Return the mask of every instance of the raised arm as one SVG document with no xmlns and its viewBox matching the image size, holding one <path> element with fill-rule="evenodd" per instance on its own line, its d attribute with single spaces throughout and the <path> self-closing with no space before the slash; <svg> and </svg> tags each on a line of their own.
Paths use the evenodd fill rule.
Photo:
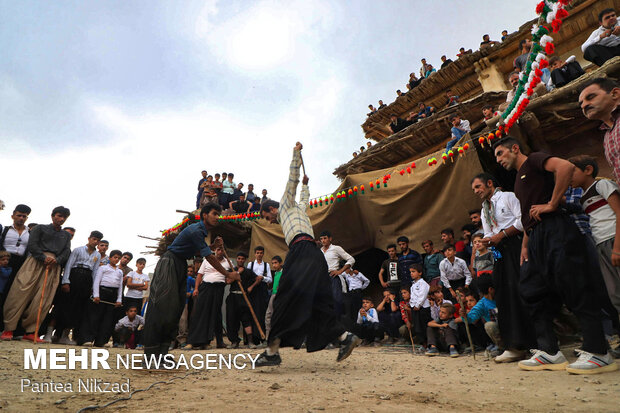
<svg viewBox="0 0 620 413">
<path fill-rule="evenodd" d="M 289 172 L 289 177 L 286 186 L 285 192 L 281 200 L 280 205 L 283 208 L 289 208 L 295 204 L 296 193 L 299 182 L 300 175 L 301 157 L 301 153 L 302 145 L 298 142 L 293 151 L 293 157 L 290 165 Z"/>
</svg>

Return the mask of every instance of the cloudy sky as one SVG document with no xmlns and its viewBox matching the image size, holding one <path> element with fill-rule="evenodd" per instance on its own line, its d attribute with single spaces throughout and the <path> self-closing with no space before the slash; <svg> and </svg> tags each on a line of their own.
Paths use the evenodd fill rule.
<svg viewBox="0 0 620 413">
<path fill-rule="evenodd" d="M 236 173 L 236 182 L 253 183 L 257 189 L 267 188 L 271 197 L 279 199 L 285 185 L 292 146 L 298 139 L 305 144 L 304 155 L 312 193 L 320 196 L 339 186 L 331 171 L 349 159 L 352 151 L 365 143 L 361 129 L 369 103 L 392 102 L 397 88 L 403 89 L 409 72 L 418 70 L 423 56 L 438 67 L 442 53 L 452 58 L 461 46 L 476 49 L 484 32 L 499 40 L 501 29 L 512 31 L 534 16 L 535 0 L 490 2 L 477 0 L 411 1 L 192 1 L 24 1 L 0 0 L 0 161 L 1 168 L 0 197 L 8 207 L 0 213 L 1 223 L 10 223 L 10 211 L 19 202 L 32 206 L 31 222 L 48 223 L 50 210 L 59 204 L 69 207 L 73 213 L 66 224 L 78 228 L 74 245 L 82 244 L 92 228 L 101 230 L 114 248 L 140 253 L 146 244 L 136 234 L 155 236 L 183 218 L 174 210 L 193 208 L 200 171 Z"/>
</svg>

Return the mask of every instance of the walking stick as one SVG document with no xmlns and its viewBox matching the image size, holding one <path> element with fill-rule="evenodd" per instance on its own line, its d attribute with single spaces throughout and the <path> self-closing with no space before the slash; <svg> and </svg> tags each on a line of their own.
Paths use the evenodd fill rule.
<svg viewBox="0 0 620 413">
<path fill-rule="evenodd" d="M 101 301 L 100 299 L 99 303 L 103 304 L 114 305 L 115 307 L 116 303 L 102 300 Z M 92 296 L 91 295 L 90 300 L 94 302 L 94 297 Z"/>
<path fill-rule="evenodd" d="M 261 339 L 265 340 L 266 336 L 261 327 L 257 317 L 249 300 L 243 287 L 241 283 L 241 281 L 237 281 L 239 287 L 244 299 L 250 310 L 251 314 L 260 334 Z M 234 268 L 225 250 L 224 251 L 224 255 L 230 266 L 232 270 L 233 267 Z"/>
<path fill-rule="evenodd" d="M 412 354 L 415 355 L 415 347 L 413 338 L 412 334 L 411 329 L 412 328 L 408 327 L 407 326 L 411 342 L 412 348 Z"/>
<path fill-rule="evenodd" d="M 464 320 L 466 331 L 467 336 L 472 350 L 473 359 L 475 360 L 475 349 L 472 338 L 470 332 L 469 325 L 467 317 L 467 315 L 464 315 Z M 466 308 L 463 301 L 461 293 L 457 291 L 456 293 L 457 297 L 457 301 L 458 300 L 461 307 L 465 312 L 466 314 Z"/>
<path fill-rule="evenodd" d="M 300 152 L 300 156 L 301 164 L 304 175 L 306 175 L 305 166 L 303 161 L 303 157 L 301 153 L 301 150 Z"/>
<path fill-rule="evenodd" d="M 40 322 L 40 318 L 45 291 L 47 281 L 49 272 L 49 265 L 46 265 L 44 280 L 40 301 L 37 314 L 34 337 L 34 343 L 37 344 L 38 342 L 38 334 Z"/>
</svg>

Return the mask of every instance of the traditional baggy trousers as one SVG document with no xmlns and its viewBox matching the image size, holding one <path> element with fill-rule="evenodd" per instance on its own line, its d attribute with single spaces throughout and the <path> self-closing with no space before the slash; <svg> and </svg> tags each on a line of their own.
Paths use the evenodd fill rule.
<svg viewBox="0 0 620 413">
<path fill-rule="evenodd" d="M 198 295 L 192 312 L 187 341 L 191 346 L 208 345 L 215 337 L 218 344 L 223 343 L 222 308 L 224 290 L 226 285 L 225 282 L 201 282 L 198 287 Z"/>
<path fill-rule="evenodd" d="M 168 250 L 160 259 L 156 266 L 150 288 L 148 309 L 145 319 L 145 326 L 142 338 L 146 355 L 151 355 L 167 354 L 169 346 L 175 338 L 178 328 L 178 323 L 183 310 L 186 298 L 187 280 L 187 262 Z"/>
<path fill-rule="evenodd" d="M 41 320 L 45 317 L 51 307 L 60 277 L 60 265 L 50 266 L 44 292 L 43 289 L 46 267 L 42 261 L 37 260 L 30 255 L 26 260 L 16 276 L 6 299 L 4 306 L 4 318 L 5 330 L 10 331 L 14 331 L 20 318 L 24 329 L 27 333 L 34 332 L 35 328 L 39 304 L 41 304 Z M 49 253 L 45 253 L 46 256 L 54 257 L 54 255 Z M 42 291 L 44 294 L 42 302 L 41 297 Z"/>
<path fill-rule="evenodd" d="M 57 331 L 73 328 L 73 340 L 80 344 L 86 341 L 82 331 L 83 321 L 86 318 L 92 292 L 92 287 L 93 281 L 91 269 L 80 267 L 71 268 L 69 290 L 69 294 L 61 292 L 59 303 L 58 319 L 56 327 Z"/>
<path fill-rule="evenodd" d="M 328 272 L 327 264 L 323 254 L 313 241 L 303 239 L 297 242 L 300 237 L 312 238 L 305 234 L 299 234 L 292 241 L 284 264 L 277 293 L 273 302 L 273 312 L 269 337 L 270 343 L 277 338 L 281 340 L 280 345 L 300 348 L 305 339 L 308 352 L 318 351 L 337 339 L 345 330 L 338 315 L 334 311 L 334 299 L 332 291 L 332 282 Z"/>
</svg>

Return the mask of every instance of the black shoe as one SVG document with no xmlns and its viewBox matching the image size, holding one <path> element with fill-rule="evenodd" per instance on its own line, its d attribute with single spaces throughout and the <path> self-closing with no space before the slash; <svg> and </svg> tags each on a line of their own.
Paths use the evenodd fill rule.
<svg viewBox="0 0 620 413">
<path fill-rule="evenodd" d="M 255 363 L 255 367 L 276 366 L 277 366 L 281 364 L 281 358 L 279 354 L 279 353 L 270 356 L 265 352 L 264 352 L 260 354 Z"/>
<path fill-rule="evenodd" d="M 337 363 L 345 359 L 352 353 L 353 349 L 361 343 L 361 339 L 352 333 L 348 333 L 345 339 L 340 342 L 340 347 L 337 359 Z"/>
</svg>

